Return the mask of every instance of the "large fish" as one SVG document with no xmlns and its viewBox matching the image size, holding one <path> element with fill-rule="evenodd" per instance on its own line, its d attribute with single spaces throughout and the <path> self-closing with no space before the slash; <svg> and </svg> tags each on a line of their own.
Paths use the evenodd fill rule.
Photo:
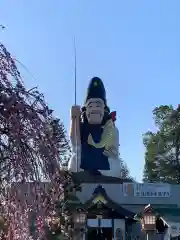
<svg viewBox="0 0 180 240">
<path fill-rule="evenodd" d="M 91 134 L 89 134 L 88 139 L 88 144 L 96 148 L 103 148 L 107 149 L 111 148 L 114 144 L 115 138 L 115 127 L 113 122 L 111 119 L 105 124 L 101 138 L 101 141 L 99 143 L 95 143 Z"/>
</svg>

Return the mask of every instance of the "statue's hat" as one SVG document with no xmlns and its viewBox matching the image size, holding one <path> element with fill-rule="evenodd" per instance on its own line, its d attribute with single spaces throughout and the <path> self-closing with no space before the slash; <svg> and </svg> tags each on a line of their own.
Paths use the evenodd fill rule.
<svg viewBox="0 0 180 240">
<path fill-rule="evenodd" d="M 99 98 L 103 100 L 105 105 L 106 105 L 106 93 L 104 85 L 102 81 L 99 77 L 93 77 L 90 81 L 89 85 L 87 89 L 87 94 L 85 99 L 85 103 L 91 98 Z"/>
</svg>

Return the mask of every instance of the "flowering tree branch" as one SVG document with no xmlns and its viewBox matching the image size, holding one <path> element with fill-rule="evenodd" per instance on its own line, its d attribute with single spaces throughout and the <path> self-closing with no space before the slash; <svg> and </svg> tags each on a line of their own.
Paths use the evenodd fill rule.
<svg viewBox="0 0 180 240">
<path fill-rule="evenodd" d="M 66 173 L 60 170 L 62 158 L 70 153 L 70 150 L 63 125 L 59 119 L 53 117 L 53 112 L 47 105 L 42 94 L 35 87 L 27 91 L 24 85 L 21 76 L 13 59 L 3 44 L 0 44 L 0 177 L 2 197 L 4 204 L 4 211 L 10 222 L 7 236 L 12 240 L 21 238 L 16 237 L 16 233 L 19 231 L 27 236 L 27 238 L 23 235 L 22 240 L 28 239 L 28 235 L 24 228 L 27 230 L 27 224 L 23 224 L 29 215 L 29 209 L 41 212 L 43 214 L 53 208 L 54 202 L 59 199 L 62 192 L 62 185 L 68 178 Z M 28 182 L 35 182 L 36 184 L 29 183 L 33 192 L 30 191 L 26 193 L 26 197 L 23 197 L 24 191 L 21 187 Z M 47 187 L 42 187 L 42 179 L 50 180 L 51 184 Z M 14 235 L 12 239 L 12 231 Z"/>
</svg>

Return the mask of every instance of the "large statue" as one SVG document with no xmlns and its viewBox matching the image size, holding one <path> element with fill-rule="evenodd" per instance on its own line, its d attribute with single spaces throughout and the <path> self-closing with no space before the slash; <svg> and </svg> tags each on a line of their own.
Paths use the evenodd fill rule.
<svg viewBox="0 0 180 240">
<path fill-rule="evenodd" d="M 99 77 L 95 77 L 91 79 L 87 92 L 87 95 L 85 100 L 84 107 L 76 106 L 78 105 L 72 106 L 71 113 L 71 130 L 70 134 L 71 142 L 73 150 L 73 155 L 69 162 L 68 169 L 73 172 L 86 171 L 92 174 L 100 174 L 108 176 L 116 177 L 120 177 L 121 173 L 120 172 L 119 147 L 119 134 L 114 122 L 115 120 L 110 111 L 107 105 L 106 98 L 106 94 L 105 89 L 103 83 Z"/>
</svg>

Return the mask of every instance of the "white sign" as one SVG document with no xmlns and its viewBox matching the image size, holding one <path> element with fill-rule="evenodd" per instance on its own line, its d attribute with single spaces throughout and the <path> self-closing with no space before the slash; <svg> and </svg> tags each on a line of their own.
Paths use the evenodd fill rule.
<svg viewBox="0 0 180 240">
<path fill-rule="evenodd" d="M 99 226 L 98 219 L 88 219 L 87 221 L 87 225 L 90 227 L 98 227 Z"/>
<path fill-rule="evenodd" d="M 112 227 L 112 219 L 98 219 L 100 220 L 96 219 L 88 219 L 87 221 L 87 225 L 90 227 L 99 227 L 99 223 L 100 225 L 100 227 L 105 227 L 109 228 Z"/>
<path fill-rule="evenodd" d="M 135 196 L 146 197 L 170 197 L 170 185 L 168 184 L 163 184 L 149 183 L 146 183 L 142 184 L 136 184 L 134 194 Z"/>
<path fill-rule="evenodd" d="M 170 197 L 170 185 L 165 183 L 155 184 L 157 183 L 123 183 L 123 190 L 124 196 L 128 196 L 143 197 L 153 197 L 163 198 Z"/>
<path fill-rule="evenodd" d="M 100 224 L 101 227 L 111 228 L 112 226 L 112 219 L 101 219 Z"/>
</svg>

